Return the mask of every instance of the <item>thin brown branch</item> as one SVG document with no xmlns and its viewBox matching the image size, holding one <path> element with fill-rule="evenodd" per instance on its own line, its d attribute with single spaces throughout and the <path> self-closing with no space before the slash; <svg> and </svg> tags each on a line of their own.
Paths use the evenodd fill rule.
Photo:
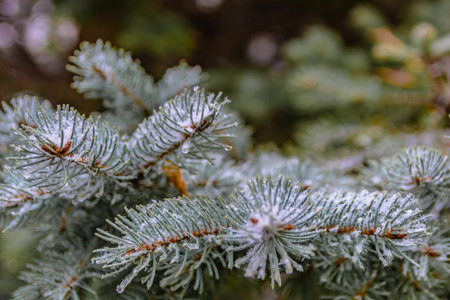
<svg viewBox="0 0 450 300">
<path fill-rule="evenodd" d="M 207 117 L 199 124 L 195 123 L 190 126 L 189 125 L 189 129 L 193 132 L 189 134 L 184 134 L 182 140 L 174 144 L 169 148 L 165 151 L 156 156 L 154 161 L 144 164 L 143 167 L 145 169 L 156 165 L 163 160 L 166 156 L 175 151 L 185 142 L 190 138 L 191 138 L 205 129 L 211 124 L 211 118 Z M 185 129 L 188 128 L 188 127 L 185 127 Z"/>
<path fill-rule="evenodd" d="M 99 75 L 102 79 L 106 81 L 108 80 L 120 90 L 126 97 L 130 99 L 141 109 L 148 115 L 150 115 L 151 114 L 144 105 L 142 101 L 138 96 L 134 94 L 126 87 L 119 81 L 115 79 L 115 77 L 112 73 L 110 76 L 95 66 L 91 67 L 95 73 Z"/>
<path fill-rule="evenodd" d="M 372 280 L 367 283 L 355 296 L 352 300 L 359 300 L 363 298 L 377 280 L 381 272 L 381 268 L 379 268 L 378 271 Z"/>
<path fill-rule="evenodd" d="M 402 239 L 406 237 L 408 235 L 395 232 L 392 230 L 386 230 L 384 234 L 382 235 L 374 234 L 376 233 L 376 229 L 360 229 L 356 227 L 354 227 L 348 228 L 350 227 L 338 228 L 339 229 L 335 230 L 332 229 L 337 227 L 335 226 L 325 226 L 324 230 L 329 233 L 343 234 L 347 234 L 355 231 L 359 231 L 361 234 L 371 236 L 375 236 L 383 238 L 392 239 Z"/>
<path fill-rule="evenodd" d="M 107 165 L 101 165 L 101 160 L 97 160 L 94 163 L 90 157 L 84 157 L 77 160 L 68 159 L 74 157 L 74 154 L 68 154 L 70 149 L 72 145 L 72 141 L 68 140 L 61 149 L 59 147 L 52 144 L 44 145 L 41 146 L 41 149 L 48 154 L 53 155 L 65 161 L 71 162 L 80 166 L 89 168 L 92 171 L 96 171 L 107 168 Z M 113 174 L 119 176 L 124 174 Z M 106 174 L 107 173 L 101 173 Z"/>
<path fill-rule="evenodd" d="M 144 252 L 145 254 L 151 252 L 157 248 L 167 246 L 171 244 L 178 243 L 184 240 L 188 240 L 191 239 L 191 235 L 185 234 L 184 233 L 181 237 L 169 238 L 165 241 L 162 241 L 156 242 L 150 245 L 144 243 L 139 246 L 141 247 L 137 249 L 133 249 L 127 252 L 128 256 L 129 255 L 140 252 Z M 219 234 L 220 230 L 216 229 L 211 231 L 209 230 L 205 230 L 197 231 L 197 230 L 191 233 L 193 237 L 201 237 L 209 235 L 215 235 Z"/>
</svg>

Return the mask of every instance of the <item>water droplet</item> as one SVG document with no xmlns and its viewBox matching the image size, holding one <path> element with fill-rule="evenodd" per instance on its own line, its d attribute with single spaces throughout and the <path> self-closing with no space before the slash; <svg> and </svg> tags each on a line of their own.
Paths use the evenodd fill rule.
<svg viewBox="0 0 450 300">
<path fill-rule="evenodd" d="M 181 149 L 182 153 L 187 154 L 189 152 L 190 146 L 190 139 L 187 139 L 189 140 L 184 141 L 181 147 Z"/>
<path fill-rule="evenodd" d="M 28 170 L 23 173 L 23 177 L 26 179 L 30 178 L 31 174 L 31 172 L 32 171 Z"/>
</svg>

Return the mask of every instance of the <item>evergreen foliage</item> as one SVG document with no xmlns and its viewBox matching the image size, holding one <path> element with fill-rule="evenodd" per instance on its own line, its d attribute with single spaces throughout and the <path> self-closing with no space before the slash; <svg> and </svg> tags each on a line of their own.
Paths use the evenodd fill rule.
<svg viewBox="0 0 450 300">
<path fill-rule="evenodd" d="M 169 70 L 157 84 L 127 52 L 100 41 L 94 44 L 83 42 L 67 69 L 75 74 L 73 87 L 88 98 L 103 99 L 106 109 L 106 122 L 96 114 L 87 118 L 65 104 L 53 109 L 48 101 L 29 96 L 19 96 L 4 106 L 0 118 L 0 134 L 3 154 L 0 191 L 0 214 L 4 231 L 33 226 L 40 240 L 37 247 L 42 257 L 19 276 L 26 284 L 13 293 L 13 299 L 165 299 L 209 296 L 225 282 L 223 276 L 240 276 L 261 279 L 260 290 L 268 289 L 264 282 L 269 277 L 270 287 L 285 297 L 295 299 L 315 299 L 320 296 L 331 299 L 444 299 L 448 298 L 450 240 L 447 220 L 450 192 L 450 164 L 447 156 L 439 151 L 420 146 L 409 148 L 397 155 L 353 168 L 344 167 L 332 161 L 321 163 L 261 149 L 248 154 L 250 131 L 238 123 L 240 118 L 226 107 L 229 101 L 220 94 L 209 93 L 197 86 L 206 78 L 199 67 L 190 67 L 183 63 Z M 313 111 L 330 105 L 348 107 L 363 102 L 368 108 L 381 100 L 380 83 L 374 76 L 358 77 L 338 64 L 332 69 L 324 65 L 307 66 L 292 73 L 293 82 L 286 82 L 305 101 L 295 107 L 309 107 Z M 285 49 L 294 61 L 303 61 L 313 55 L 332 61 L 339 60 L 340 42 L 332 33 L 322 29 L 308 33 L 304 41 L 293 43 Z M 333 42 L 335 52 L 329 53 L 322 46 L 322 39 Z"/>
</svg>

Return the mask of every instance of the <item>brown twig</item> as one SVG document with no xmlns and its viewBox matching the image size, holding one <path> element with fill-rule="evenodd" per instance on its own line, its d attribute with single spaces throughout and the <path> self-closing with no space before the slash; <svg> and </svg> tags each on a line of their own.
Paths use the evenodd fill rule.
<svg viewBox="0 0 450 300">
<path fill-rule="evenodd" d="M 169 238 L 165 241 L 154 242 L 153 244 L 149 245 L 144 243 L 140 245 L 140 248 L 136 249 L 132 249 L 125 254 L 129 255 L 140 252 L 144 252 L 145 254 L 151 252 L 157 248 L 166 246 L 170 244 L 178 243 L 184 240 L 188 240 L 192 237 L 191 236 L 187 234 L 183 234 L 181 237 Z M 201 237 L 209 235 L 216 235 L 221 231 L 218 229 L 216 229 L 211 231 L 209 230 L 205 230 L 197 231 L 197 230 L 191 233 L 193 237 Z"/>
<path fill-rule="evenodd" d="M 141 109 L 147 114 L 147 116 L 151 114 L 144 105 L 141 99 L 136 95 L 131 92 L 128 88 L 123 85 L 120 81 L 116 80 L 114 74 L 111 74 L 109 77 L 105 72 L 94 65 L 92 68 L 93 71 L 100 76 L 103 80 L 108 81 L 108 80 L 120 90 L 125 96 L 129 98 Z"/>
</svg>

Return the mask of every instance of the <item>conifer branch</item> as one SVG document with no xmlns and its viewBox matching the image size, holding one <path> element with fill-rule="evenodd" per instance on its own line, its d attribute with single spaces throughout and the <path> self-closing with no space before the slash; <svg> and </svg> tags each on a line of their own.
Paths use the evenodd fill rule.
<svg viewBox="0 0 450 300">
<path fill-rule="evenodd" d="M 160 165 L 168 160 L 177 165 L 183 165 L 182 158 L 208 159 L 207 151 L 219 148 L 230 150 L 230 146 L 224 145 L 217 141 L 219 138 L 228 137 L 223 131 L 237 125 L 229 122 L 229 115 L 221 113 L 224 105 L 228 100 L 220 101 L 220 95 L 209 94 L 207 97 L 204 91 L 196 88 L 192 91 L 187 90 L 162 106 L 159 111 L 140 124 L 130 139 L 131 157 L 135 165 L 144 169 Z"/>
<path fill-rule="evenodd" d="M 445 299 L 448 294 L 450 239 L 446 223 L 430 222 L 430 215 L 437 219 L 446 216 L 450 191 L 450 165 L 446 155 L 424 147 L 414 147 L 362 169 L 357 183 L 354 176 L 330 165 L 278 154 L 260 152 L 246 160 L 249 148 L 250 132 L 238 125 L 239 117 L 225 108 L 229 101 L 220 94 L 209 94 L 195 85 L 205 81 L 205 76 L 199 67 L 192 68 L 183 62 L 171 69 L 156 83 L 130 54 L 99 40 L 96 44 L 82 43 L 67 68 L 75 74 L 73 87 L 88 98 L 101 98 L 107 110 L 103 114 L 114 126 L 93 117 L 87 118 L 65 104 L 53 110 L 49 102 L 30 96 L 19 96 L 3 106 L 0 117 L 0 160 L 4 163 L 0 172 L 0 225 L 6 230 L 15 229 L 34 221 L 33 231 L 41 237 L 37 247 L 43 257 L 20 276 L 28 284 L 13 293 L 14 299 L 77 299 L 86 295 L 85 290 L 101 299 L 181 298 L 204 292 L 222 273 L 224 267 L 242 269 L 245 276 L 264 279 L 269 275 L 272 288 L 282 283 L 283 273 L 307 270 L 303 275 L 290 277 L 298 292 L 292 299 L 318 297 L 353 300 L 390 298 L 401 299 Z M 288 52 L 293 61 L 327 57 L 336 66 L 310 65 L 294 71 L 286 86 L 303 97 L 298 105 L 310 112 L 327 107 L 346 107 L 351 104 L 367 109 L 359 103 L 380 101 L 380 81 L 373 76 L 355 76 L 340 59 L 343 44 L 326 31 L 314 31 Z M 90 261 L 102 266 L 108 281 L 91 281 L 102 272 L 90 265 Z M 95 257 L 79 245 L 95 241 Z M 314 50 L 324 41 L 336 49 L 330 52 Z M 101 294 L 102 289 L 111 292 L 113 285 L 121 295 Z M 328 139 L 321 130 L 318 140 Z M 369 188 L 375 192 L 360 190 L 361 185 Z M 384 28 L 376 34 L 390 34 Z M 17 153 L 12 158 L 9 149 Z M 229 152 L 215 153 L 223 149 Z"/>
<path fill-rule="evenodd" d="M 374 189 L 382 189 L 404 193 L 413 193 L 419 197 L 418 202 L 421 207 L 428 210 L 435 208 L 440 209 L 448 207 L 448 196 L 450 193 L 450 165 L 447 157 L 435 150 L 424 147 L 415 147 L 407 149 L 398 155 L 383 160 L 379 162 L 375 161 L 371 161 L 368 168 L 363 168 L 361 172 L 361 181 L 367 186 Z"/>
<path fill-rule="evenodd" d="M 180 263 L 180 269 L 192 270 L 185 265 L 201 253 L 207 254 L 210 247 L 221 243 L 219 235 L 222 227 L 226 225 L 219 208 L 208 198 L 189 199 L 185 197 L 170 199 L 148 206 L 137 206 L 136 210 L 126 209 L 128 218 L 119 215 L 114 222 L 108 221 L 110 225 L 122 235 L 121 237 L 100 229 L 97 236 L 118 246 L 95 250 L 99 255 L 92 260 L 113 271 L 104 276 L 111 276 L 125 269 L 132 268 L 132 272 L 126 276 L 117 288 L 118 293 L 123 292 L 125 288 L 139 272 L 143 271 L 147 273 L 142 279 L 149 289 L 152 285 L 156 272 L 165 268 L 168 263 Z"/>
<path fill-rule="evenodd" d="M 279 266 L 283 265 L 287 274 L 292 273 L 294 269 L 302 272 L 303 268 L 297 260 L 311 257 L 314 247 L 310 244 L 311 240 L 320 233 L 314 229 L 314 207 L 307 202 L 307 194 L 302 191 L 301 185 L 294 186 L 288 177 L 281 177 L 276 181 L 269 177 L 264 179 L 259 178 L 249 181 L 247 187 L 235 191 L 228 203 L 224 203 L 227 218 L 231 225 L 226 232 L 225 240 L 233 245 L 226 250 L 234 252 L 247 249 L 246 255 L 236 260 L 234 264 L 238 267 L 245 265 L 245 276 L 265 279 L 266 273 L 266 267 L 269 267 L 272 289 L 276 281 L 281 286 L 280 270 Z"/>
<path fill-rule="evenodd" d="M 38 219 L 52 207 L 56 197 L 53 195 L 45 193 L 44 191 L 35 187 L 27 187 L 20 172 L 7 168 L 0 173 L 3 180 L 3 182 L 0 186 L 0 216 L 4 218 L 5 224 L 2 224 L 3 231 L 19 228 L 30 221 L 30 216 L 33 212 L 35 215 L 33 219 Z"/>
<path fill-rule="evenodd" d="M 370 270 L 362 270 L 348 271 L 345 277 L 344 275 L 341 282 L 330 282 L 327 284 L 327 288 L 332 291 L 338 292 L 338 295 L 334 296 L 330 295 L 325 295 L 320 298 L 327 299 L 358 300 L 367 299 L 387 299 L 392 292 L 388 291 L 388 287 L 386 287 L 386 269 L 384 269 L 379 265 L 372 265 Z"/>
<path fill-rule="evenodd" d="M 181 61 L 179 65 L 175 67 L 168 69 L 162 78 L 157 82 L 156 87 L 156 96 L 152 96 L 155 98 L 155 102 L 158 106 L 163 104 L 188 88 L 191 88 L 200 84 L 206 80 L 208 76 L 205 73 L 204 74 L 199 66 L 189 67 L 185 61 Z"/>
<path fill-rule="evenodd" d="M 418 262 L 420 268 L 412 264 L 408 261 L 405 261 L 403 265 L 403 273 L 409 273 L 414 275 L 419 281 L 429 281 L 430 273 L 438 271 L 441 274 L 445 274 L 445 276 L 450 276 L 450 266 L 449 262 L 450 252 L 450 229 L 447 223 L 438 224 L 440 223 L 434 225 L 432 231 L 429 235 L 423 238 L 422 244 L 416 246 L 411 248 L 412 256 L 411 254 L 413 260 Z"/>
<path fill-rule="evenodd" d="M 206 75 L 202 73 L 200 67 L 189 67 L 184 61 L 172 69 L 168 69 L 162 79 L 156 84 L 151 76 L 147 75 L 138 60 L 133 60 L 130 53 L 114 47 L 109 43 L 98 40 L 94 45 L 84 41 L 80 46 L 80 50 L 75 51 L 75 55 L 69 58 L 72 65 L 67 65 L 67 69 L 76 75 L 72 86 L 80 93 L 85 93 L 86 98 L 95 99 L 103 99 L 106 107 L 114 110 L 116 114 L 122 113 L 122 109 L 130 110 L 134 112 L 135 117 L 150 116 L 152 111 L 187 88 L 197 85 L 206 80 Z"/>
<path fill-rule="evenodd" d="M 425 220 L 428 216 L 421 216 L 419 209 L 411 209 L 412 198 L 384 193 L 335 193 L 317 192 L 310 195 L 299 185 L 294 188 L 288 178 L 281 177 L 276 181 L 269 177 L 265 179 L 258 178 L 249 182 L 248 187 L 238 190 L 232 195 L 229 203 L 224 203 L 225 211 L 231 224 L 225 236 L 225 241 L 235 244 L 227 249 L 232 252 L 248 249 L 247 254 L 235 262 L 237 267 L 246 264 L 246 276 L 264 278 L 266 273 L 266 264 L 270 262 L 271 281 L 273 286 L 275 281 L 280 285 L 281 279 L 278 266 L 283 263 L 288 274 L 293 271 L 292 266 L 301 272 L 302 268 L 294 259 L 308 258 L 314 253 L 312 245 L 319 246 L 330 255 L 350 259 L 362 268 L 368 245 L 373 245 L 380 260 L 385 266 L 390 263 L 385 257 L 391 260 L 393 255 L 407 259 L 417 265 L 408 255 L 406 246 L 424 243 L 419 239 L 427 234 Z M 314 240 L 320 234 L 321 238 Z"/>
<path fill-rule="evenodd" d="M 247 177 L 244 174 L 244 165 L 236 165 L 233 161 L 229 160 L 223 155 L 215 155 L 211 157 L 215 163 L 212 164 L 205 160 L 200 161 L 194 160 L 186 160 L 185 164 L 187 168 L 187 170 L 181 170 L 185 180 L 187 189 L 193 194 L 198 195 L 207 195 L 213 197 L 218 195 L 227 196 L 231 194 L 235 188 L 241 185 Z M 191 172 L 187 171 L 192 170 Z"/>
<path fill-rule="evenodd" d="M 54 113 L 50 102 L 41 99 L 35 96 L 23 95 L 12 99 L 9 104 L 2 102 L 2 111 L 0 111 L 0 143 L 6 146 L 15 143 L 15 144 L 19 143 L 19 139 L 15 132 L 24 126 L 35 128 L 36 126 L 33 119 L 30 114 L 34 115 L 39 109 L 41 109 L 49 114 Z"/>
<path fill-rule="evenodd" d="M 67 69 L 76 75 L 73 82 L 72 87 L 81 93 L 85 93 L 86 98 L 98 98 L 108 100 L 109 105 L 113 107 L 123 107 L 132 103 L 136 105 L 138 111 L 150 113 L 152 108 L 151 103 L 148 107 L 143 101 L 149 97 L 153 91 L 153 79 L 145 73 L 145 70 L 140 66 L 140 62 L 136 60 L 134 61 L 129 53 L 122 49 L 117 49 L 111 46 L 109 42 L 104 43 L 99 39 L 94 45 L 84 41 L 80 46 L 80 51 L 75 51 L 75 55 L 69 58 L 73 65 L 67 65 Z"/>
<path fill-rule="evenodd" d="M 51 251 L 46 251 L 44 259 L 36 261 L 34 265 L 28 265 L 29 271 L 22 272 L 19 278 L 28 284 L 21 287 L 12 294 L 14 300 L 31 299 L 40 299 L 42 298 L 55 300 L 60 299 L 80 299 L 79 290 L 83 289 L 95 295 L 95 292 L 86 284 L 85 280 L 91 278 L 98 277 L 97 272 L 92 272 L 87 264 L 89 262 L 88 257 L 83 251 L 74 251 L 71 248 L 71 252 L 67 252 L 63 254 L 55 253 Z"/>
<path fill-rule="evenodd" d="M 178 291 L 181 287 L 181 292 L 179 292 L 178 297 L 182 298 L 189 287 L 189 283 L 194 282 L 193 289 L 199 293 L 202 294 L 205 288 L 205 275 L 218 281 L 220 275 L 218 264 L 222 267 L 226 267 L 226 261 L 223 253 L 219 252 L 216 246 L 212 246 L 198 252 L 198 255 L 194 256 L 185 262 L 179 262 L 168 265 L 164 272 L 164 276 L 160 283 L 161 287 L 169 287 L 173 291 Z"/>
<path fill-rule="evenodd" d="M 29 182 L 29 186 L 44 187 L 53 186 L 55 190 L 63 187 L 72 177 L 90 177 L 100 174 L 112 179 L 131 179 L 132 176 L 124 174 L 128 159 L 125 144 L 121 137 L 102 122 L 86 118 L 67 106 L 57 108 L 56 114 L 50 115 L 42 109 L 29 117 L 36 123 L 36 128 L 25 126 L 16 132 L 28 144 L 16 146 L 16 149 L 22 156 L 9 158 L 16 161 L 15 168 L 24 172 L 25 181 Z"/>
<path fill-rule="evenodd" d="M 368 244 L 373 245 L 380 261 L 386 266 L 394 255 L 410 260 L 415 264 L 409 257 L 405 247 L 423 243 L 420 238 L 428 234 L 425 221 L 429 216 L 422 216 L 420 209 L 412 209 L 413 203 L 413 196 L 390 195 L 386 193 L 371 193 L 364 191 L 359 193 L 335 193 L 329 194 L 320 192 L 312 193 L 308 200 L 315 204 L 318 210 L 317 219 L 323 231 L 323 241 L 326 245 L 326 250 L 330 255 L 348 258 L 363 268 L 361 260 Z"/>
</svg>

